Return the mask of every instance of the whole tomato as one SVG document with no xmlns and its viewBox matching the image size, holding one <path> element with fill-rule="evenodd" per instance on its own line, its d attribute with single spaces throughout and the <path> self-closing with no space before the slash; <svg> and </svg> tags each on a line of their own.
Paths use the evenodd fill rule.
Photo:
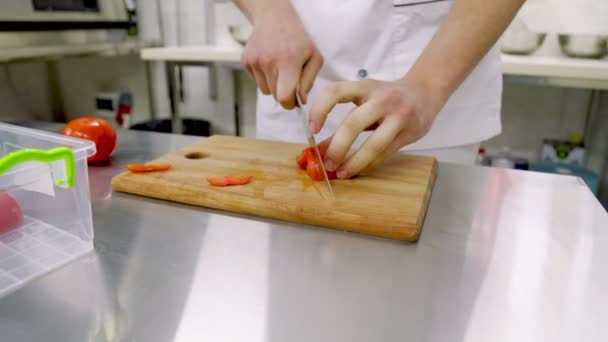
<svg viewBox="0 0 608 342">
<path fill-rule="evenodd" d="M 18 203 L 12 197 L 5 193 L 0 192 L 0 234 L 5 233 L 13 229 L 18 227 L 23 221 L 23 214 L 21 209 Z"/>
<path fill-rule="evenodd" d="M 115 148 L 117 139 L 115 130 L 107 121 L 99 118 L 91 117 L 84 117 L 70 121 L 64 128 L 62 132 L 64 135 L 89 140 L 95 142 L 97 151 L 96 154 L 88 158 L 88 162 L 92 164 L 109 160 L 109 159 Z"/>
</svg>

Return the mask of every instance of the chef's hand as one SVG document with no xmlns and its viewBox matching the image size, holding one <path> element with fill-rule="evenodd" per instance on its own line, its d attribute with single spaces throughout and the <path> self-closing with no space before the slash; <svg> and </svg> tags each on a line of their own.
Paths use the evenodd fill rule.
<svg viewBox="0 0 608 342">
<path fill-rule="evenodd" d="M 293 109 L 295 105 L 295 91 L 299 85 L 301 100 L 306 103 L 308 93 L 312 87 L 316 77 L 323 64 L 323 58 L 295 12 L 288 1 L 285 6 L 276 6 L 261 12 L 254 20 L 253 31 L 246 45 L 242 58 L 242 63 L 249 74 L 262 92 L 267 95 L 271 94 L 285 109 Z"/>
<path fill-rule="evenodd" d="M 390 82 L 374 80 L 332 83 L 314 101 L 310 113 L 310 128 L 313 133 L 319 132 L 331 110 L 338 103 L 353 103 L 358 106 L 350 112 L 332 137 L 326 154 L 325 165 L 328 171 L 337 171 L 337 178 L 349 178 L 383 161 L 404 146 L 417 141 L 429 131 L 436 115 L 443 106 L 447 98 L 438 95 L 423 82 L 410 79 L 406 77 L 402 80 Z M 357 151 L 347 156 L 355 140 L 363 130 L 375 129 Z"/>
</svg>

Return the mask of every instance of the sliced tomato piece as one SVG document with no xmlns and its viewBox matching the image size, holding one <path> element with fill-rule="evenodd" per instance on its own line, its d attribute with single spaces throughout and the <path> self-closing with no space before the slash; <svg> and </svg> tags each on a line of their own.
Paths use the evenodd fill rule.
<svg viewBox="0 0 608 342">
<path fill-rule="evenodd" d="M 207 178 L 208 183 L 213 186 L 221 187 L 228 186 L 229 184 L 227 179 L 223 176 L 221 177 L 213 177 Z"/>
<path fill-rule="evenodd" d="M 326 143 L 322 143 L 318 145 L 319 151 L 321 155 L 321 156 L 324 160 L 326 155 L 329 145 L 329 144 Z"/>
<path fill-rule="evenodd" d="M 252 176 L 225 176 L 225 177 L 230 185 L 242 185 L 247 184 L 251 182 Z"/>
<path fill-rule="evenodd" d="M 321 167 L 319 163 L 315 160 L 309 160 L 307 166 L 306 170 L 309 175 L 312 179 L 316 181 L 320 181 L 324 179 L 323 172 Z"/>
<path fill-rule="evenodd" d="M 296 162 L 299 168 L 304 169 L 306 169 L 306 166 L 308 161 L 308 157 L 303 152 L 296 157 Z"/>
<path fill-rule="evenodd" d="M 325 140 L 319 144 L 319 151 L 323 160 L 324 162 L 325 160 L 326 154 L 331 140 Z M 330 171 L 326 170 L 327 174 L 329 180 L 332 180 L 337 179 L 336 172 L 337 171 Z"/>
<path fill-rule="evenodd" d="M 228 176 L 212 177 L 207 178 L 208 183 L 213 186 L 221 187 L 239 185 L 244 185 L 250 183 L 252 179 L 252 176 L 236 176 L 226 175 Z"/>
<path fill-rule="evenodd" d="M 301 169 L 305 169 L 311 178 L 316 181 L 320 181 L 324 180 L 323 171 L 321 167 L 321 163 L 316 156 L 315 150 L 311 147 L 307 147 L 302 151 L 300 155 L 296 157 L 296 161 L 298 165 Z M 329 143 L 326 143 L 319 146 L 321 157 L 324 159 Z M 336 172 L 327 171 L 328 179 L 330 180 L 337 179 Z"/>
<path fill-rule="evenodd" d="M 162 172 L 171 169 L 171 165 L 169 164 L 127 164 L 126 169 L 134 173 L 157 172 Z"/>
<path fill-rule="evenodd" d="M 307 164 L 310 159 L 314 158 L 314 152 L 312 148 L 308 147 L 303 150 L 299 156 L 297 156 L 296 161 L 298 165 L 301 169 L 306 169 Z"/>
<path fill-rule="evenodd" d="M 323 171 L 321 165 L 315 160 L 309 160 L 306 170 L 309 175 L 313 180 L 318 181 L 323 181 L 324 179 Z M 331 180 L 337 179 L 336 172 L 334 171 L 326 171 L 327 173 L 328 179 Z"/>
</svg>

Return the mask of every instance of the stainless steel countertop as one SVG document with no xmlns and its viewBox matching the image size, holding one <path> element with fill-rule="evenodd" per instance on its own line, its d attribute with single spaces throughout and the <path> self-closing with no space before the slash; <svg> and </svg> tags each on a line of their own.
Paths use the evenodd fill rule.
<svg viewBox="0 0 608 342">
<path fill-rule="evenodd" d="M 146 161 L 194 141 L 195 137 L 129 132 L 122 135 L 112 166 L 90 168 L 95 234 L 95 253 L 61 268 L 0 300 L 0 340 L 13 342 L 26 341 L 68 342 L 97 341 L 264 341 L 289 342 L 352 341 L 608 341 L 608 215 L 588 189 L 576 178 L 506 170 L 441 164 L 421 240 L 414 244 L 164 202 L 110 191 L 110 179 L 126 161 Z M 57 131 L 58 126 L 37 126 Z"/>
</svg>

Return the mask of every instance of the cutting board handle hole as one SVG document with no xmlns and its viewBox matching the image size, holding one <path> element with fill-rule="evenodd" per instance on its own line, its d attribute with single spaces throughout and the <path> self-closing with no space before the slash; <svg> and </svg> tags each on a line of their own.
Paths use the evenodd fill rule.
<svg viewBox="0 0 608 342">
<path fill-rule="evenodd" d="M 210 155 L 207 154 L 202 152 L 190 152 L 185 155 L 185 158 L 194 160 L 206 158 Z"/>
</svg>

